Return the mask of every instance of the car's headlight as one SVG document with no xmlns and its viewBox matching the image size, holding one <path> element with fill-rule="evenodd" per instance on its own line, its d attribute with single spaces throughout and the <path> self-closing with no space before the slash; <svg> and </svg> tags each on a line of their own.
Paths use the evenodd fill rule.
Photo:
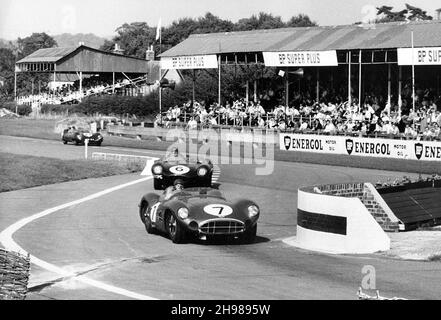
<svg viewBox="0 0 441 320">
<path fill-rule="evenodd" d="M 248 211 L 249 217 L 253 217 L 257 215 L 259 212 L 259 208 L 256 206 L 254 205 L 252 205 L 248 207 Z"/>
<path fill-rule="evenodd" d="M 160 165 L 154 165 L 152 168 L 153 175 L 154 174 L 158 175 L 162 174 L 163 170 L 162 166 Z"/>
<path fill-rule="evenodd" d="M 178 210 L 178 216 L 182 219 L 186 219 L 188 216 L 188 209 L 184 207 L 179 209 Z"/>
<path fill-rule="evenodd" d="M 198 177 L 199 176 L 204 176 L 206 175 L 208 171 L 206 167 L 202 166 L 203 167 L 199 167 L 197 170 Z"/>
<path fill-rule="evenodd" d="M 80 140 L 81 139 L 81 135 L 77 135 L 76 138 Z"/>
</svg>

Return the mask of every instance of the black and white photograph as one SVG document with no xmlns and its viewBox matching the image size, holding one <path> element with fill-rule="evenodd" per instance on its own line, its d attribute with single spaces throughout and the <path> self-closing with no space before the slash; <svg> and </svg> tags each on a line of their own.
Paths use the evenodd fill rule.
<svg viewBox="0 0 441 320">
<path fill-rule="evenodd" d="M 414 300 L 439 300 L 441 296 L 441 2 L 434 0 L 219 0 L 60 0 L 0 0 L 0 300 L 91 300 L 150 301 L 141 309 L 159 309 L 158 319 L 279 319 L 287 301 L 313 301 Z"/>
</svg>

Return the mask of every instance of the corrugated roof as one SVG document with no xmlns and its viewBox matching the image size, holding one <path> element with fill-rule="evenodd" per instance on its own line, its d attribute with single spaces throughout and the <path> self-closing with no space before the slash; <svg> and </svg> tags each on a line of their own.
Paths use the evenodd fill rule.
<svg viewBox="0 0 441 320">
<path fill-rule="evenodd" d="M 25 57 L 16 63 L 22 63 L 45 62 L 56 62 L 61 59 L 69 55 L 78 49 L 84 49 L 104 54 L 109 55 L 128 58 L 129 59 L 133 59 L 145 61 L 146 60 L 141 58 L 119 54 L 114 53 L 93 48 L 86 46 L 82 45 L 75 47 L 60 47 L 48 48 L 40 49 Z"/>
<path fill-rule="evenodd" d="M 423 21 L 407 23 L 403 22 L 376 24 L 369 28 L 361 25 L 289 28 L 235 32 L 200 34 L 194 34 L 174 47 L 161 54 L 161 57 L 168 57 L 225 53 L 235 53 L 277 51 L 309 51 L 371 49 L 383 49 L 411 47 L 411 30 L 414 30 L 414 47 L 422 47 L 441 46 L 441 19 L 432 21 Z"/>
<path fill-rule="evenodd" d="M 75 51 L 78 47 L 57 47 L 53 48 L 48 48 L 40 49 L 25 57 L 16 63 L 23 63 L 46 62 L 55 62 L 68 55 Z"/>
</svg>

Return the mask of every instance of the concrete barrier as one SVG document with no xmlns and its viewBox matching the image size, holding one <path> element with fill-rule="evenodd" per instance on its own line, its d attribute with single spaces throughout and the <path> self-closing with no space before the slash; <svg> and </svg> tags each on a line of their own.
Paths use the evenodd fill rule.
<svg viewBox="0 0 441 320">
<path fill-rule="evenodd" d="M 233 142 L 262 143 L 279 144 L 279 139 L 277 131 L 268 129 L 250 128 L 222 128 L 195 130 L 186 130 L 173 128 L 169 129 L 165 128 L 150 128 L 139 126 L 134 127 L 130 126 L 108 126 L 107 133 L 111 135 L 132 136 L 149 138 L 148 137 L 160 138 L 161 140 L 172 141 L 183 138 L 188 140 L 189 139 L 200 142 L 204 141 L 207 142 L 207 138 L 210 139 Z"/>
<path fill-rule="evenodd" d="M 284 240 L 289 244 L 305 249 L 329 253 L 340 254 L 363 254 L 389 250 L 390 248 L 390 239 L 369 211 L 357 196 L 352 197 L 331 195 L 322 193 L 319 187 L 302 188 L 298 192 L 297 236 L 294 238 Z"/>
</svg>

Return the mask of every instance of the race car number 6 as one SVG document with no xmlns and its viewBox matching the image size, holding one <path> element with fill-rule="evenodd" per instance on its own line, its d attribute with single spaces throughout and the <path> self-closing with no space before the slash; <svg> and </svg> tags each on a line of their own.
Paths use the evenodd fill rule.
<svg viewBox="0 0 441 320">
<path fill-rule="evenodd" d="M 174 174 L 179 175 L 185 174 L 186 173 L 190 171 L 190 169 L 188 167 L 179 165 L 178 166 L 174 166 L 169 168 L 169 171 Z"/>
</svg>

